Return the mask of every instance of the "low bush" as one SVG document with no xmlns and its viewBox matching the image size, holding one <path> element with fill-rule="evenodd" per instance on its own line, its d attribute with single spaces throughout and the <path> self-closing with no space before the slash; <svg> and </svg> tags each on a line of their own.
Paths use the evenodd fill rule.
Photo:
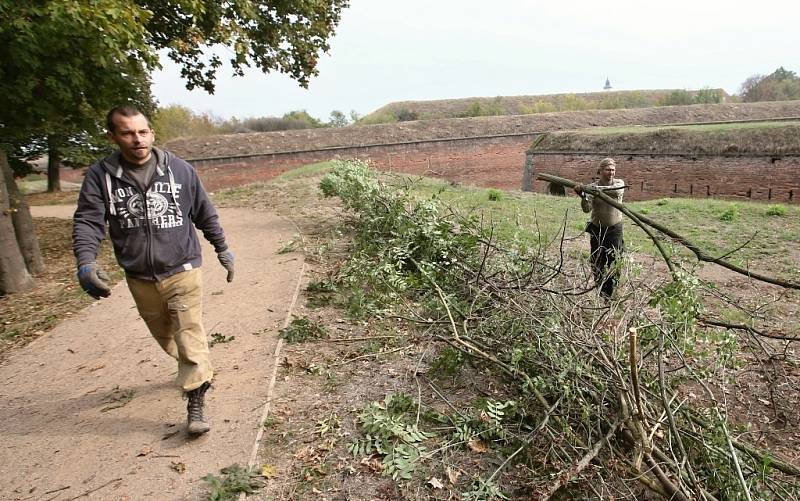
<svg viewBox="0 0 800 501">
<path fill-rule="evenodd" d="M 786 206 L 776 205 L 770 205 L 766 211 L 766 216 L 785 216 L 787 212 Z"/>
</svg>

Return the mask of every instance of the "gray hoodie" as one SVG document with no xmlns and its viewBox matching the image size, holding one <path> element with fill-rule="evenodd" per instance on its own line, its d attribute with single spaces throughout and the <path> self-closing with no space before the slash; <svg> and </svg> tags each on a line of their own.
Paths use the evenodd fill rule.
<svg viewBox="0 0 800 501">
<path fill-rule="evenodd" d="M 219 223 L 218 216 L 194 168 L 183 160 L 164 150 L 154 148 L 153 153 L 157 157 L 156 169 L 148 185 L 146 195 L 123 176 L 123 169 L 119 163 L 120 153 L 116 152 L 92 165 L 86 172 L 74 217 L 73 249 L 79 266 L 96 260 L 98 248 L 108 227 L 117 260 L 128 275 L 140 279 L 160 281 L 179 272 L 198 267 L 202 264 L 200 243 L 194 227 L 199 228 L 218 253 L 227 249 L 224 233 Z"/>
</svg>

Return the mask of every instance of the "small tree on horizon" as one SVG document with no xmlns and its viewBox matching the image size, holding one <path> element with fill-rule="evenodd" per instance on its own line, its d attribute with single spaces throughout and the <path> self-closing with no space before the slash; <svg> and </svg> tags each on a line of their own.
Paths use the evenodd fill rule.
<svg viewBox="0 0 800 501">
<path fill-rule="evenodd" d="M 754 75 L 745 80 L 742 84 L 740 90 L 740 94 L 744 102 L 775 101 L 791 100 L 800 99 L 800 79 L 795 72 L 780 67 L 769 75 Z"/>
</svg>

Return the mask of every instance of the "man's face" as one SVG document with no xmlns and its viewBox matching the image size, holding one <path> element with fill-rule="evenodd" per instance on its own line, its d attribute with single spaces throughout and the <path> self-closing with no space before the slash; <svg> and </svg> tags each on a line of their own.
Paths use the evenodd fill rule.
<svg viewBox="0 0 800 501">
<path fill-rule="evenodd" d="M 600 181 L 605 184 L 610 184 L 614 180 L 615 172 L 615 165 L 607 165 L 602 167 L 601 167 L 599 172 L 600 176 Z"/>
<path fill-rule="evenodd" d="M 150 127 L 146 118 L 141 114 L 128 117 L 118 114 L 114 114 L 111 119 L 115 125 L 115 131 L 107 133 L 108 139 L 117 144 L 124 159 L 133 164 L 140 165 L 148 161 L 152 152 L 152 147 L 154 140 L 154 133 Z"/>
</svg>

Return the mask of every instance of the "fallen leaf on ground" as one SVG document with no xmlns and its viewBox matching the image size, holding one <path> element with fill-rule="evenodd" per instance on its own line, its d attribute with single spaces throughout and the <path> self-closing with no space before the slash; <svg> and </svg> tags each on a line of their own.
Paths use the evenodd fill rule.
<svg viewBox="0 0 800 501">
<path fill-rule="evenodd" d="M 266 478 L 272 478 L 276 476 L 276 468 L 274 465 L 270 464 L 263 464 L 261 474 Z"/>
<path fill-rule="evenodd" d="M 479 453 L 485 453 L 488 449 L 487 444 L 479 439 L 473 438 L 467 444 L 470 449 L 474 452 Z"/>
<path fill-rule="evenodd" d="M 137 457 L 143 457 L 148 455 L 152 453 L 152 448 L 151 448 L 148 446 L 140 450 L 140 451 L 137 455 Z"/>
<path fill-rule="evenodd" d="M 435 489 L 443 489 L 444 486 L 442 482 L 438 478 L 434 477 L 431 477 L 427 482 L 428 485 Z"/>
<path fill-rule="evenodd" d="M 368 467 L 371 471 L 375 473 L 379 473 L 383 471 L 383 468 L 381 460 L 378 456 L 374 455 L 369 457 L 364 457 L 360 462 L 361 465 Z"/>
<path fill-rule="evenodd" d="M 449 465 L 446 469 L 446 473 L 451 484 L 455 485 L 458 481 L 459 477 L 461 476 L 461 472 L 458 470 L 453 470 Z"/>
<path fill-rule="evenodd" d="M 170 467 L 171 469 L 180 474 L 184 473 L 186 469 L 186 465 L 182 462 L 171 462 Z"/>
</svg>

